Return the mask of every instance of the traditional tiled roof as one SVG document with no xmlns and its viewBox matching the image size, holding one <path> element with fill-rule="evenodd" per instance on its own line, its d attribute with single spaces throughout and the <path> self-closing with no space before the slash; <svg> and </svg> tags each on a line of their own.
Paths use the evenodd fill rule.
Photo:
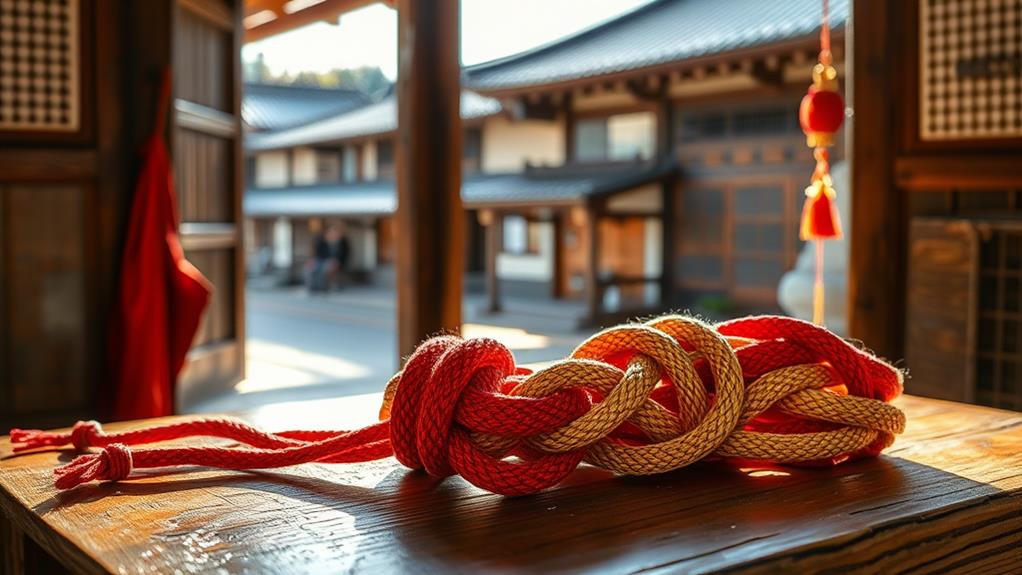
<svg viewBox="0 0 1022 575">
<path fill-rule="evenodd" d="M 346 113 L 333 116 L 291 129 L 269 133 L 252 133 L 246 137 L 246 150 L 257 151 L 289 148 L 296 146 L 330 144 L 356 138 L 386 134 L 395 131 L 397 126 L 396 98 L 392 95 L 380 101 Z M 496 100 L 464 90 L 461 97 L 461 115 L 463 120 L 470 120 L 495 115 L 501 111 L 500 103 Z"/>
<path fill-rule="evenodd" d="M 809 39 L 818 32 L 821 16 L 821 0 L 658 0 L 619 17 L 555 42 L 518 54 L 467 68 L 466 86 L 483 92 L 516 89 L 592 78 L 669 64 L 686 60 L 802 38 Z M 848 0 L 830 0 L 830 21 L 833 28 L 843 25 L 848 15 Z"/>
<path fill-rule="evenodd" d="M 604 169 L 545 169 L 516 174 L 485 175 L 481 174 L 467 177 L 463 182 L 462 198 L 466 207 L 475 208 L 511 204 L 518 206 L 537 205 L 560 205 L 580 202 L 588 197 L 624 191 L 665 177 L 677 171 L 677 165 L 672 163 L 654 165 L 633 164 Z M 389 215 L 396 211 L 396 190 L 394 181 L 374 181 L 339 184 L 321 184 L 268 189 L 247 189 L 244 196 L 244 213 L 249 216 L 291 216 L 336 215 L 359 216 Z"/>
<path fill-rule="evenodd" d="M 272 85 L 249 83 L 243 87 L 242 116 L 245 123 L 249 128 L 257 131 L 285 129 L 301 125 L 330 116 L 344 113 L 367 104 L 368 100 L 362 93 L 352 90 Z"/>
</svg>

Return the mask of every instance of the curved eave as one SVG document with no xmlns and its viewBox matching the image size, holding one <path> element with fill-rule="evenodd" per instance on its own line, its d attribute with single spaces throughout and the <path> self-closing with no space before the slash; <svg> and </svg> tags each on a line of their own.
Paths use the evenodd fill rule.
<svg viewBox="0 0 1022 575">
<path fill-rule="evenodd" d="M 703 67 L 713 67 L 722 63 L 751 59 L 798 50 L 817 50 L 819 43 L 819 35 L 815 32 L 810 34 L 769 43 L 740 48 L 723 52 L 680 58 L 668 61 L 616 71 L 596 71 L 547 81 L 512 84 L 490 85 L 472 83 L 470 76 L 465 80 L 464 87 L 477 93 L 498 99 L 521 96 L 529 93 L 561 91 L 597 84 L 667 73 L 688 68 Z M 840 42 L 844 37 L 844 24 L 832 30 L 832 37 Z"/>
</svg>

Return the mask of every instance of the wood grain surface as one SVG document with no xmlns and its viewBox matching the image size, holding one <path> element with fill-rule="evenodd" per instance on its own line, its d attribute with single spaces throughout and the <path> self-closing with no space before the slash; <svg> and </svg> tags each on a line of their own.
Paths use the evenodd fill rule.
<svg viewBox="0 0 1022 575">
<path fill-rule="evenodd" d="M 596 571 L 610 573 L 712 572 L 1018 572 L 1022 567 L 1022 414 L 906 396 L 898 401 L 909 417 L 908 430 L 883 457 L 832 468 L 807 469 L 706 463 L 661 476 L 621 479 L 589 466 L 578 469 L 567 484 L 530 497 L 507 498 L 480 491 L 457 477 L 440 481 L 402 467 L 393 459 L 358 465 L 310 464 L 268 472 L 241 473 L 212 470 L 157 470 L 117 484 L 89 485 L 62 494 L 53 490 L 51 468 L 73 456 L 66 450 L 11 457 L 8 438 L 0 439 L 0 506 L 14 529 L 22 531 L 75 572 L 116 572 L 416 573 L 429 572 L 476 573 Z M 380 397 L 373 395 L 303 404 L 282 404 L 244 415 L 247 420 L 272 429 L 300 427 L 351 427 L 370 422 Z"/>
</svg>

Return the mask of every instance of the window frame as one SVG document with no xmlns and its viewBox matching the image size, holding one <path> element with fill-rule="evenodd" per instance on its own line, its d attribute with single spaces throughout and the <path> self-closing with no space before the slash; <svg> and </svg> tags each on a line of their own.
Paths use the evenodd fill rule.
<svg viewBox="0 0 1022 575">
<path fill-rule="evenodd" d="M 576 110 L 571 121 L 564 123 L 570 147 L 568 157 L 570 162 L 578 164 L 596 164 L 622 162 L 645 161 L 654 159 L 661 144 L 659 140 L 661 136 L 659 128 L 660 117 L 656 106 L 648 102 L 636 105 L 623 107 L 619 106 L 588 110 Z M 652 128 L 650 153 L 648 158 L 643 158 L 639 156 L 623 159 L 610 157 L 610 149 L 609 118 L 616 116 L 650 113 L 652 120 Z M 579 159 L 578 126 L 579 122 L 602 120 L 605 127 L 605 134 L 604 153 L 602 159 Z"/>
</svg>

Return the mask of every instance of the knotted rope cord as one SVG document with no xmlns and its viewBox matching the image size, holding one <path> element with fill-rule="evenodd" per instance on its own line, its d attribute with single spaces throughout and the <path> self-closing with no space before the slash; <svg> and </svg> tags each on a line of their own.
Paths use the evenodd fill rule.
<svg viewBox="0 0 1022 575">
<path fill-rule="evenodd" d="M 624 325 L 604 330 L 582 343 L 568 358 L 534 373 L 515 366 L 510 350 L 493 340 L 438 337 L 423 343 L 387 385 L 379 423 L 354 431 L 290 431 L 272 434 L 230 419 L 207 418 L 106 435 L 96 422 L 80 422 L 68 434 L 16 429 L 10 434 L 17 450 L 71 444 L 80 449 L 104 447 L 56 469 L 56 487 L 64 489 L 95 480 L 121 480 L 137 468 L 195 465 L 228 469 L 276 468 L 307 462 L 361 462 L 394 455 L 402 464 L 441 477 L 457 473 L 481 488 L 507 495 L 528 494 L 558 484 L 582 461 L 623 474 L 663 473 L 708 458 L 741 458 L 783 463 L 838 463 L 850 458 L 877 455 L 904 429 L 904 414 L 887 403 L 901 392 L 902 376 L 898 370 L 810 322 L 772 316 L 752 317 L 711 326 L 690 317 L 665 316 L 640 325 Z M 199 435 L 229 438 L 249 447 L 184 447 L 133 449 L 126 446 Z"/>
</svg>

